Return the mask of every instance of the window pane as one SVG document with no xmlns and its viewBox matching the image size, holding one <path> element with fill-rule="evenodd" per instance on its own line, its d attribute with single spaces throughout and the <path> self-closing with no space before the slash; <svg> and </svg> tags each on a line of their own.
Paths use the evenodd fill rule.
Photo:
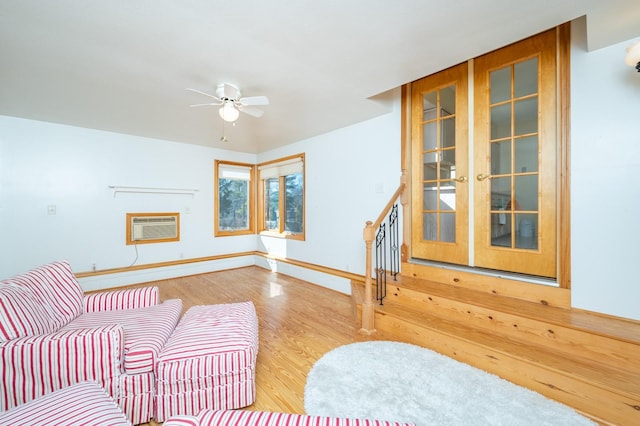
<svg viewBox="0 0 640 426">
<path fill-rule="evenodd" d="M 423 239 L 429 241 L 437 241 L 437 213 L 423 213 Z"/>
<path fill-rule="evenodd" d="M 491 174 L 495 175 L 511 173 L 511 141 L 507 140 L 509 141 L 495 142 L 491 143 Z"/>
<path fill-rule="evenodd" d="M 442 152 L 442 156 L 443 170 L 445 166 L 446 167 L 451 170 L 451 167 L 455 168 L 455 149 L 447 149 Z M 441 176 L 442 179 L 448 179 L 449 175 L 447 173 L 447 176 Z"/>
<path fill-rule="evenodd" d="M 303 229 L 303 180 L 301 172 L 296 174 L 285 176 L 286 193 L 285 202 L 285 231 L 293 233 L 302 233 Z"/>
<path fill-rule="evenodd" d="M 423 95 L 423 121 L 432 120 L 436 118 L 437 98 L 437 92 L 431 92 Z"/>
<path fill-rule="evenodd" d="M 511 136 L 511 105 L 509 104 L 499 106 L 490 108 L 491 118 L 491 139 L 493 140 Z"/>
<path fill-rule="evenodd" d="M 455 146 L 455 117 L 452 118 L 441 120 L 441 148 L 446 148 Z"/>
<path fill-rule="evenodd" d="M 437 122 L 434 121 L 424 124 L 423 129 L 423 151 L 429 151 L 437 149 Z"/>
<path fill-rule="evenodd" d="M 538 175 L 515 176 L 515 192 L 516 206 L 518 210 L 538 211 Z"/>
<path fill-rule="evenodd" d="M 516 237 L 516 248 L 537 250 L 538 246 L 538 237 L 537 233 L 538 223 L 538 214 L 516 214 L 516 222 L 518 229 Z"/>
<path fill-rule="evenodd" d="M 437 182 L 432 182 L 430 183 L 425 183 L 423 186 L 423 210 L 437 210 Z"/>
<path fill-rule="evenodd" d="M 505 177 L 495 178 L 491 179 L 491 209 L 496 210 L 506 210 L 510 209 L 511 201 L 511 176 Z"/>
<path fill-rule="evenodd" d="M 509 66 L 490 73 L 490 103 L 493 104 L 511 99 L 511 66 Z"/>
<path fill-rule="evenodd" d="M 442 187 L 440 190 L 440 207 L 439 205 L 441 211 L 455 211 L 455 206 L 456 198 L 455 187 Z"/>
<path fill-rule="evenodd" d="M 266 179 L 264 182 L 265 187 L 264 190 L 264 221 L 265 221 L 264 225 L 265 229 L 279 231 L 280 227 L 279 206 L 279 178 L 275 177 L 275 178 Z"/>
<path fill-rule="evenodd" d="M 536 133 L 538 130 L 538 104 L 537 97 L 516 102 L 514 107 L 515 121 L 515 135 L 521 135 L 529 133 Z"/>
<path fill-rule="evenodd" d="M 441 112 L 441 116 L 444 117 L 455 113 L 456 99 L 455 85 L 454 85 L 441 89 L 440 93 L 441 95 L 441 106 L 440 104 Z"/>
<path fill-rule="evenodd" d="M 244 179 L 240 180 L 236 179 L 219 179 L 218 183 L 219 187 L 218 211 L 219 215 L 218 226 L 220 231 L 243 230 L 249 230 L 249 181 Z"/>
<path fill-rule="evenodd" d="M 528 172 L 538 172 L 538 140 L 537 136 L 531 136 L 515 140 L 515 171 L 523 173 Z"/>
<path fill-rule="evenodd" d="M 454 214 L 450 214 L 440 213 L 440 241 L 447 242 L 455 242 L 455 220 L 456 216 Z"/>
<path fill-rule="evenodd" d="M 527 61 L 516 64 L 514 68 L 514 75 L 515 97 L 520 97 L 537 93 L 538 89 L 538 58 L 534 58 Z"/>
</svg>

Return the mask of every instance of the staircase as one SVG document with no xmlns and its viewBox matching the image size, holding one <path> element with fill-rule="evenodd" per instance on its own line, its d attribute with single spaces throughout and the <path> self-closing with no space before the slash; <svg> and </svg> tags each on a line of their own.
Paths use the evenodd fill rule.
<svg viewBox="0 0 640 426">
<path fill-rule="evenodd" d="M 468 286 L 427 280 L 417 266 L 404 263 L 402 269 L 404 274 L 387 280 L 387 296 L 382 305 L 376 303 L 374 314 L 375 331 L 386 337 L 390 336 L 395 340 L 426 347 L 494 374 L 570 406 L 601 424 L 640 425 L 640 323 L 562 307 L 536 296 L 517 298 L 502 294 L 489 286 L 476 289 Z M 366 291 L 364 282 L 352 282 L 352 297 L 359 322 Z"/>
</svg>

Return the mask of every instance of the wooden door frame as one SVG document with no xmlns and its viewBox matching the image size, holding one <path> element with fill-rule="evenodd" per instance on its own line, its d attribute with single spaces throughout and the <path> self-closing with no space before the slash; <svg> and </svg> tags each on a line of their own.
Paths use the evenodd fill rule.
<svg viewBox="0 0 640 426">
<path fill-rule="evenodd" d="M 570 53 L 571 47 L 570 42 L 571 26 L 569 22 L 556 27 L 557 36 L 557 73 L 558 77 L 557 138 L 558 151 L 557 160 L 557 189 L 558 205 L 557 218 L 557 274 L 556 281 L 561 289 L 569 290 L 571 286 L 571 253 L 570 170 Z M 403 262 L 408 263 L 412 257 L 410 240 L 411 236 L 411 154 L 411 111 L 412 83 L 408 83 L 402 86 L 401 95 L 401 162 L 402 174 L 407 185 L 403 199 L 403 233 L 402 256 Z M 457 282 L 454 278 L 460 271 L 451 271 L 451 282 Z"/>
</svg>

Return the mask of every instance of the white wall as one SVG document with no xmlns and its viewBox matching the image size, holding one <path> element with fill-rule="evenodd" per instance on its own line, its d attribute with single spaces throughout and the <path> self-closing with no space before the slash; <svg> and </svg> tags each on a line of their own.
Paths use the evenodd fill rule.
<svg viewBox="0 0 640 426">
<path fill-rule="evenodd" d="M 587 53 L 584 21 L 576 21 L 572 31 L 571 96 L 571 190 L 572 304 L 576 307 L 640 320 L 640 282 L 638 278 L 640 221 L 640 74 L 624 63 L 625 49 L 632 40 Z"/>
<path fill-rule="evenodd" d="M 68 259 L 76 272 L 90 271 L 95 263 L 97 270 L 143 264 L 255 250 L 257 237 L 251 236 L 223 239 L 213 237 L 213 165 L 216 158 L 239 161 L 255 162 L 257 156 L 229 151 L 28 120 L 0 116 L 0 217 L 2 253 L 0 257 L 0 277 L 6 277 L 53 260 Z M 125 245 L 125 213 L 130 212 L 155 212 L 181 212 L 181 240 L 177 242 L 139 245 L 136 261 L 136 247 Z M 199 189 L 195 195 L 113 193 L 110 185 Z M 56 215 L 48 214 L 48 206 L 55 206 Z M 142 274 L 137 282 L 153 277 Z"/>
<path fill-rule="evenodd" d="M 400 184 L 401 169 L 400 160 L 400 95 L 398 90 L 392 113 L 258 155 L 260 162 L 267 161 L 302 152 L 306 152 L 306 223 L 306 241 L 285 240 L 263 237 L 259 238 L 259 249 L 273 254 L 361 274 L 365 273 L 365 246 L 362 233 L 367 220 L 375 220 Z"/>
<path fill-rule="evenodd" d="M 399 184 L 400 168 L 399 93 L 396 93 L 396 109 L 390 114 L 257 156 L 230 151 L 35 121 L 0 116 L 0 218 L 3 254 L 0 258 L 0 279 L 54 260 L 67 259 L 76 273 L 90 271 L 95 263 L 98 270 L 169 261 L 260 249 L 278 255 L 344 270 L 364 273 L 364 244 L 361 233 L 367 219 L 373 221 Z M 258 240 L 257 236 L 213 238 L 213 162 L 217 159 L 254 163 L 299 152 L 306 153 L 306 242 L 277 239 Z M 130 212 L 156 212 L 181 212 L 181 242 L 140 245 L 136 248 L 125 244 L 125 213 Z M 104 288 L 255 263 L 253 256 L 231 260 L 92 277 L 80 280 L 86 290 Z M 349 292 L 348 281 L 280 264 L 281 271 L 340 291 Z M 113 193 L 109 185 L 199 189 L 195 195 Z M 56 215 L 48 215 L 48 206 L 55 206 Z"/>
<path fill-rule="evenodd" d="M 364 270 L 363 226 L 368 219 L 373 221 L 399 184 L 400 128 L 399 96 L 396 92 L 396 108 L 389 114 L 256 156 L 189 145 L 0 116 L 0 232 L 1 238 L 0 277 L 6 277 L 54 259 L 69 259 L 75 271 L 88 271 L 94 262 L 99 269 L 128 266 L 135 260 L 134 247 L 124 245 L 124 213 L 155 210 L 182 212 L 182 240 L 178 243 L 139 246 L 139 264 L 259 249 L 290 258 L 363 274 Z M 630 41 L 587 53 L 583 20 L 573 26 L 571 93 L 571 189 L 572 303 L 574 307 L 640 320 L 640 289 L 636 267 L 640 252 L 636 246 L 640 233 L 640 74 L 624 64 L 624 50 Z M 213 238 L 213 162 L 215 158 L 247 162 L 261 162 L 301 152 L 306 152 L 306 242 L 253 237 Z M 196 196 L 154 195 L 113 195 L 108 185 L 182 187 L 200 189 Z M 118 283 L 149 280 L 149 275 L 130 274 L 117 278 Z M 287 272 L 312 281 L 325 278 L 290 267 Z M 344 292 L 344 282 L 328 282 L 328 286 Z M 199 273 L 195 265 L 172 273 Z M 105 283 L 98 277 L 87 285 L 96 288 Z M 47 215 L 47 205 L 56 205 L 57 215 Z M 252 263 L 252 259 L 240 259 L 233 266 Z"/>
</svg>

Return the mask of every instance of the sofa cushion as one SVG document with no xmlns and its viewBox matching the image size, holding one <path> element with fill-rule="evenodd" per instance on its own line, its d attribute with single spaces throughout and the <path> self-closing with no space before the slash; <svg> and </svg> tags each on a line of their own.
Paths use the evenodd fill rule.
<svg viewBox="0 0 640 426">
<path fill-rule="evenodd" d="M 30 289 L 42 306 L 48 313 L 50 322 L 54 325 L 54 329 L 59 329 L 78 316 L 82 311 L 83 291 L 76 279 L 67 261 L 61 261 L 47 264 L 3 281 L 4 284 L 12 284 Z"/>
<path fill-rule="evenodd" d="M 53 331 L 53 326 L 45 309 L 32 291 L 27 288 L 10 283 L 2 283 L 0 286 L 0 342 L 6 341 L 21 337 L 39 335 Z"/>
<path fill-rule="evenodd" d="M 57 425 L 61 426 L 94 425 L 132 426 L 118 406 L 96 382 L 82 382 L 47 394 L 4 412 L 0 412 L 0 425 Z"/>
<path fill-rule="evenodd" d="M 176 326 L 182 311 L 182 303 L 180 299 L 170 299 L 160 304 L 144 308 L 91 312 L 83 314 L 65 326 L 62 330 L 88 328 L 110 324 L 121 324 L 124 329 L 124 369 L 129 374 L 136 374 L 153 371 L 160 351 Z"/>
</svg>

